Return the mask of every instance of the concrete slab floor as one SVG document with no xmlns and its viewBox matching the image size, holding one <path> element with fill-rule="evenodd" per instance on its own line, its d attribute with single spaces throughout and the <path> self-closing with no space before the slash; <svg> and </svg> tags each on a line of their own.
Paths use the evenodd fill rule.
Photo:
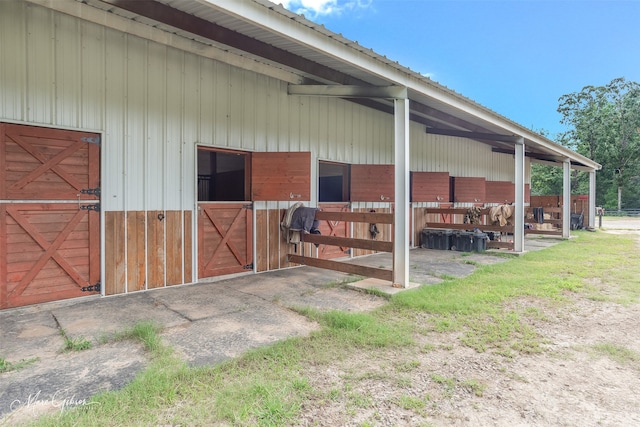
<svg viewBox="0 0 640 427">
<path fill-rule="evenodd" d="M 270 344 L 290 337 L 307 335 L 319 326 L 297 312 L 295 308 L 308 307 L 320 310 L 369 311 L 385 304 L 387 299 L 361 290 L 372 288 L 390 294 L 403 291 L 387 282 L 368 279 L 358 282 L 356 276 L 305 266 L 265 273 L 244 275 L 222 280 L 111 297 L 92 296 L 71 300 L 0 311 L 0 357 L 11 363 L 31 361 L 27 368 L 0 374 L 0 425 L 19 406 L 34 396 L 44 402 L 68 399 L 83 400 L 100 391 L 120 389 L 148 364 L 149 357 L 140 343 L 129 341 L 109 342 L 110 337 L 143 321 L 152 321 L 162 328 L 161 337 L 191 366 L 211 365 L 240 355 L 250 349 Z M 444 276 L 462 277 L 472 272 L 477 265 L 504 262 L 509 259 L 489 253 L 476 253 L 415 249 L 410 252 L 410 280 L 416 284 L 427 285 L 439 283 Z M 390 254 L 377 254 L 349 261 L 360 264 L 390 269 L 392 262 Z M 64 353 L 65 337 L 71 339 L 85 339 L 92 342 L 92 349 Z M 558 241 L 550 239 L 543 240 L 529 247 L 543 248 Z"/>
</svg>

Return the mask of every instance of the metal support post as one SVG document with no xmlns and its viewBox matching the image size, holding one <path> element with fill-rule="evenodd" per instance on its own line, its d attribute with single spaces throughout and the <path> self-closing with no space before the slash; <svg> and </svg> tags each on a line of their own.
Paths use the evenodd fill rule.
<svg viewBox="0 0 640 427">
<path fill-rule="evenodd" d="M 524 252 L 524 191 L 525 187 L 524 183 L 525 177 L 525 170 L 524 138 L 521 137 L 515 145 L 515 186 L 514 239 L 514 252 Z"/>
<path fill-rule="evenodd" d="M 395 202 L 393 242 L 393 286 L 406 288 L 409 283 L 409 177 L 409 169 L 410 165 L 409 154 L 409 99 L 394 99 L 394 116 L 395 126 L 394 139 L 395 155 L 394 159 L 395 167 Z"/>
</svg>

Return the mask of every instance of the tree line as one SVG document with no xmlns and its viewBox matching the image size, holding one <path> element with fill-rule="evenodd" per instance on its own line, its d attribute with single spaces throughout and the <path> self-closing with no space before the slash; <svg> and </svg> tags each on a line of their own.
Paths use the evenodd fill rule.
<svg viewBox="0 0 640 427">
<path fill-rule="evenodd" d="M 580 91 L 564 95 L 559 98 L 558 112 L 562 115 L 561 123 L 567 125 L 568 130 L 558 136 L 557 142 L 602 165 L 602 170 L 597 172 L 596 204 L 607 209 L 624 209 L 640 207 L 640 83 L 617 78 L 603 86 L 586 86 Z M 536 195 L 562 194 L 562 168 L 544 166 L 540 164 L 532 164 L 532 193 Z M 587 173 L 572 170 L 572 194 L 588 194 L 589 178 Z"/>
</svg>

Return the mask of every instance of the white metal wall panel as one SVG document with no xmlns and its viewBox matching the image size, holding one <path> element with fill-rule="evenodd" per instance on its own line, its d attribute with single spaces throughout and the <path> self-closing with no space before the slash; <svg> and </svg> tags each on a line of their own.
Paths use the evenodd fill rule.
<svg viewBox="0 0 640 427">
<path fill-rule="evenodd" d="M 243 111 L 242 109 L 244 97 L 243 90 L 243 80 L 246 72 L 243 70 L 236 70 L 236 72 L 230 72 L 231 70 L 226 71 L 230 73 L 227 75 L 229 91 L 228 97 L 227 124 L 227 131 L 226 138 L 219 141 L 214 141 L 214 144 L 221 144 L 232 147 L 243 147 L 242 139 Z"/>
<path fill-rule="evenodd" d="M 154 43 L 148 43 L 148 66 L 146 80 L 148 101 L 146 126 L 147 138 L 145 142 L 147 147 L 145 158 L 146 162 L 146 188 L 146 209 L 151 210 L 163 209 L 163 201 L 165 178 L 174 179 L 174 171 L 164 171 L 164 152 L 166 148 L 164 127 L 166 126 L 165 119 L 167 96 L 167 47 Z M 167 177 L 168 173 L 172 176 Z"/>
<path fill-rule="evenodd" d="M 162 171 L 164 177 L 168 175 L 167 171 L 171 171 L 171 179 L 165 179 L 164 185 L 163 204 L 164 208 L 170 210 L 179 210 L 181 206 L 182 180 L 181 142 L 182 138 L 182 126 L 187 123 L 183 115 L 185 111 L 184 98 L 185 87 L 184 70 L 186 58 L 183 52 L 173 48 L 168 48 L 167 53 L 166 91 L 166 101 L 163 121 L 165 125 L 164 145 L 162 149 L 164 160 Z"/>
<path fill-rule="evenodd" d="M 308 132 L 310 120 L 310 115 L 309 106 L 311 102 L 311 97 L 300 97 L 299 103 L 297 105 L 297 122 L 294 126 L 290 121 L 289 126 L 296 127 L 296 135 L 290 139 L 289 143 L 290 151 L 301 151 L 308 146 L 308 140 L 309 134 Z M 297 97 L 292 97 L 290 98 L 294 99 Z"/>
<path fill-rule="evenodd" d="M 126 71 L 124 76 L 126 88 L 125 103 L 120 107 L 126 111 L 125 124 L 124 130 L 126 137 L 122 155 L 126 162 L 124 179 L 123 183 L 126 193 L 125 207 L 111 206 L 109 199 L 104 200 L 106 210 L 119 210 L 124 209 L 134 211 L 144 210 L 146 202 L 145 189 L 147 161 L 145 161 L 147 134 L 146 130 L 147 90 L 146 80 L 147 76 L 147 48 L 148 42 L 135 37 L 128 36 L 125 40 L 126 44 L 120 59 L 125 61 Z M 104 189 L 118 188 L 118 177 L 113 175 L 119 171 L 118 165 L 114 165 L 103 172 L 103 185 Z M 103 145 L 103 154 L 113 162 L 118 161 L 118 155 L 112 152 L 111 144 L 116 142 L 109 139 Z M 115 104 L 108 109 L 118 109 Z M 115 54 L 112 60 L 117 60 Z"/>
<path fill-rule="evenodd" d="M 205 95 L 205 89 L 211 92 L 212 86 L 208 78 L 206 86 L 203 78 L 202 80 L 201 59 L 193 55 L 185 55 L 185 69 L 193 69 L 198 71 L 198 75 L 184 79 L 183 118 L 182 130 L 179 141 L 181 171 L 182 171 L 180 183 L 181 192 L 180 209 L 190 209 L 192 208 L 196 192 L 196 186 L 192 186 L 196 172 L 195 168 L 194 141 L 201 142 L 201 137 L 202 121 L 202 114 Z M 210 93 L 206 98 L 211 101 Z M 209 101 L 209 112 L 212 104 Z"/>
<path fill-rule="evenodd" d="M 393 164 L 393 116 L 340 99 L 288 96 L 284 82 L 129 35 L 24 3 L 0 2 L 1 33 L 4 41 L 0 53 L 0 76 L 3 90 L 0 96 L 0 118 L 31 123 L 103 131 L 103 209 L 108 210 L 153 210 L 191 208 L 195 200 L 195 144 L 259 151 L 313 151 L 315 159 L 365 164 Z M 411 123 L 411 169 L 419 171 L 446 171 L 455 176 L 485 176 L 491 180 L 510 180 L 514 173 L 511 156 L 491 152 L 491 146 L 458 138 L 426 134 L 422 125 Z"/>
<path fill-rule="evenodd" d="M 24 89 L 27 97 L 26 115 L 25 119 L 30 122 L 52 124 L 53 120 L 52 110 L 54 102 L 54 74 L 50 72 L 54 68 L 55 49 L 52 16 L 45 8 L 27 6 L 26 41 L 26 67 L 27 83 Z"/>
<path fill-rule="evenodd" d="M 26 65 L 25 56 L 26 50 L 25 39 L 16 35 L 25 34 L 25 22 L 21 10 L 23 5 L 13 2 L 2 2 L 0 16 L 0 40 L 8 40 L 12 43 L 0 43 L 0 82 L 4 82 L 0 92 L 0 108 L 8 118 L 20 121 L 24 120 L 24 81 L 26 74 Z"/>
<path fill-rule="evenodd" d="M 511 155 L 492 152 L 492 146 L 474 141 L 456 137 L 426 134 L 424 126 L 412 122 L 411 129 L 411 170 L 422 171 L 448 172 L 453 176 L 484 177 L 488 180 L 497 181 L 513 181 L 514 173 L 514 163 Z"/>
<path fill-rule="evenodd" d="M 238 135 L 239 139 L 234 141 L 234 146 L 239 146 L 248 150 L 255 150 L 256 144 L 256 103 L 264 98 L 264 90 L 257 85 L 256 74 L 245 71 L 239 74 L 240 79 L 241 97 L 232 97 L 233 105 L 233 116 L 240 119 L 234 122 L 234 135 Z"/>
<path fill-rule="evenodd" d="M 81 121 L 78 127 L 84 129 L 103 129 L 105 83 L 106 81 L 104 72 L 105 68 L 105 28 L 89 23 L 83 22 L 80 26 L 82 44 L 81 45 L 81 52 L 79 68 L 81 71 Z M 60 51 L 56 50 L 56 57 Z M 67 49 L 65 46 L 60 49 Z M 65 106 L 61 108 L 69 108 Z"/>
<path fill-rule="evenodd" d="M 286 107 L 288 103 L 287 97 L 279 95 L 286 91 L 286 86 L 277 80 L 268 78 L 264 75 L 265 85 L 268 91 L 266 104 L 267 112 L 266 118 L 267 122 L 267 132 L 264 136 L 266 144 L 265 151 L 272 151 L 278 148 L 280 145 L 288 147 L 289 143 L 288 121 L 285 121 L 286 114 L 282 113 L 290 110 Z"/>
<path fill-rule="evenodd" d="M 231 66 L 221 63 L 216 63 L 214 69 L 215 75 L 210 77 L 215 80 L 215 91 L 214 96 L 216 100 L 214 114 L 212 118 L 213 133 L 214 137 L 210 143 L 220 145 L 227 145 L 229 124 L 231 120 L 230 115 L 229 107 L 231 100 L 231 84 L 230 80 L 231 70 Z"/>
<path fill-rule="evenodd" d="M 127 50 L 126 35 L 110 30 L 105 32 L 106 44 L 105 53 L 106 57 L 104 70 L 106 78 L 105 86 L 109 88 L 105 93 L 105 131 L 102 143 L 103 173 L 102 192 L 104 200 L 109 200 L 108 206 L 113 210 L 125 210 L 125 199 L 131 196 L 132 191 L 135 199 L 137 186 L 128 189 L 125 185 L 125 174 L 129 172 L 129 162 L 136 161 L 129 151 L 125 158 L 125 149 L 135 149 L 133 143 L 136 139 L 127 128 L 130 119 L 129 115 L 130 109 L 126 107 L 127 101 L 131 102 L 135 92 L 130 91 L 127 82 L 127 69 L 125 60 Z M 103 185 L 108 176 L 108 186 Z M 143 169 L 141 164 L 137 169 Z"/>
<path fill-rule="evenodd" d="M 81 86 L 76 83 L 82 79 L 81 56 L 82 52 L 81 39 L 75 35 L 81 30 L 79 21 L 67 15 L 58 14 L 54 15 L 54 24 L 56 28 L 67 28 L 71 30 L 56 32 L 54 40 L 56 56 L 54 63 L 55 83 L 55 123 L 71 127 L 79 127 L 80 121 L 82 98 Z"/>
</svg>

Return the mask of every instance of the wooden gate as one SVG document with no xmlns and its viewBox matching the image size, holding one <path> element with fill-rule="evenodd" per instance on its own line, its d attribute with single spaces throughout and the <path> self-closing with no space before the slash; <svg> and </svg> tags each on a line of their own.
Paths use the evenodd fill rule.
<svg viewBox="0 0 640 427">
<path fill-rule="evenodd" d="M 329 236 L 333 236 L 346 238 L 350 238 L 350 223 L 347 221 L 331 220 L 319 220 L 320 224 L 319 229 L 322 235 Z M 349 255 L 349 247 L 344 246 L 324 245 L 320 245 L 318 248 L 318 258 L 325 259 L 330 259 L 344 257 Z M 322 211 L 329 212 L 350 212 L 350 205 L 343 203 L 321 203 L 319 206 Z"/>
<path fill-rule="evenodd" d="M 199 203 L 198 212 L 198 278 L 218 276 L 252 270 L 253 250 L 252 204 L 243 203 Z"/>
<path fill-rule="evenodd" d="M 15 307 L 87 295 L 81 288 L 90 289 L 95 293 L 95 286 L 100 280 L 99 172 L 100 156 L 99 136 L 87 133 L 0 123 L 0 308 Z"/>
</svg>

